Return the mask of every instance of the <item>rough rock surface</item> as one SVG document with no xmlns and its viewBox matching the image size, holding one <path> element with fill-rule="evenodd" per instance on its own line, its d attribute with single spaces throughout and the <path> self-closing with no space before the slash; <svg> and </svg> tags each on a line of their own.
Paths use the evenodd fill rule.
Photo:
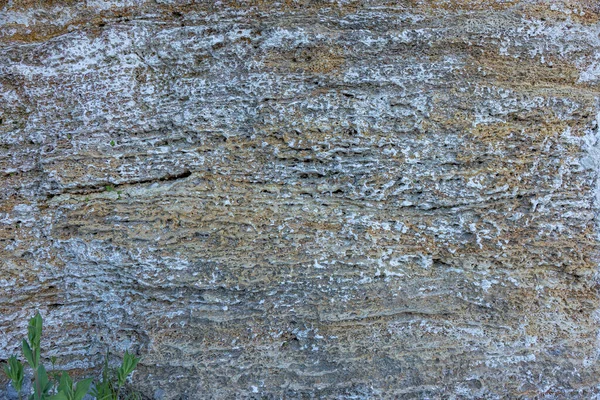
<svg viewBox="0 0 600 400">
<path fill-rule="evenodd" d="M 16 351 L 28 318 L 38 308 L 46 320 L 45 354 L 58 356 L 58 368 L 97 374 L 106 346 L 118 354 L 128 347 L 145 357 L 131 383 L 150 399 L 239 398 L 509 398 L 588 399 L 599 396 L 600 306 L 597 275 L 600 148 L 600 6 L 594 1 L 441 0 L 437 1 L 228 1 L 193 3 L 182 0 L 1 1 L 0 8 L 0 361 Z M 4 376 L 0 396 L 8 396 Z"/>
</svg>

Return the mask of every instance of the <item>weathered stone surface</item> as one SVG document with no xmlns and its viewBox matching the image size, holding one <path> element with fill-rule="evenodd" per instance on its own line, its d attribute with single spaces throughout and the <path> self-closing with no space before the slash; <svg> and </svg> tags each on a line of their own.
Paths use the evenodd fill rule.
<svg viewBox="0 0 600 400">
<path fill-rule="evenodd" d="M 97 373 L 106 344 L 117 353 L 129 347 L 145 357 L 132 383 L 149 398 L 516 398 L 589 399 L 599 395 L 598 209 L 600 37 L 599 8 L 595 1 L 293 1 L 203 2 L 169 1 L 30 1 L 4 0 L 0 17 L 0 360 L 15 352 L 29 316 L 38 308 L 46 319 L 46 355 L 57 355 L 60 368 Z"/>
</svg>

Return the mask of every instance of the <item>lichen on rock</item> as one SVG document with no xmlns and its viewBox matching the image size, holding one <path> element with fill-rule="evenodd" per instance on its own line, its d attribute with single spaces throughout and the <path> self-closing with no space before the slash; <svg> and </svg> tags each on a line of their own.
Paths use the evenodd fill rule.
<svg viewBox="0 0 600 400">
<path fill-rule="evenodd" d="M 39 309 L 45 320 L 45 354 L 57 356 L 59 368 L 82 373 L 98 373 L 107 346 L 115 354 L 129 349 L 143 356 L 131 384 L 148 398 L 540 398 L 589 399 L 599 395 L 598 198 L 600 110 L 600 8 L 589 0 L 291 1 L 49 1 L 0 1 L 0 180 L 0 361 L 15 352 L 32 313 Z"/>
</svg>

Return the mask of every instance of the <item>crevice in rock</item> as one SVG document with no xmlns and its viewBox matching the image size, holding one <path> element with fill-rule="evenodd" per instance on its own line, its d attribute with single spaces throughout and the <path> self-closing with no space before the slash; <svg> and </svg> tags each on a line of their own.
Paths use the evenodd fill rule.
<svg viewBox="0 0 600 400">
<path fill-rule="evenodd" d="M 47 201 L 57 196 L 65 194 L 85 195 L 102 192 L 106 191 L 108 187 L 112 191 L 125 186 L 150 183 L 165 182 L 175 181 L 186 178 L 192 175 L 191 171 L 187 169 L 177 174 L 168 174 L 162 177 L 145 179 L 135 181 L 125 182 L 117 184 L 113 184 L 109 182 L 87 186 L 76 186 L 59 192 L 47 194 L 46 199 Z"/>
</svg>

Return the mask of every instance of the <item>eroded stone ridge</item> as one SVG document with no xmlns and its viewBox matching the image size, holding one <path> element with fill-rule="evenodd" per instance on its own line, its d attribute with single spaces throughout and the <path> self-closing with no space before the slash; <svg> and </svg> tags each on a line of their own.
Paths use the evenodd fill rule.
<svg viewBox="0 0 600 400">
<path fill-rule="evenodd" d="M 16 351 L 28 318 L 38 308 L 46 319 L 45 354 L 58 356 L 58 367 L 88 374 L 99 370 L 106 346 L 117 353 L 129 348 L 144 356 L 132 384 L 150 399 L 238 398 L 401 398 L 446 399 L 507 398 L 589 399 L 599 395 L 598 211 L 600 36 L 600 7 L 593 1 L 252 1 L 10 1 L 0 2 L 0 360 Z"/>
</svg>

